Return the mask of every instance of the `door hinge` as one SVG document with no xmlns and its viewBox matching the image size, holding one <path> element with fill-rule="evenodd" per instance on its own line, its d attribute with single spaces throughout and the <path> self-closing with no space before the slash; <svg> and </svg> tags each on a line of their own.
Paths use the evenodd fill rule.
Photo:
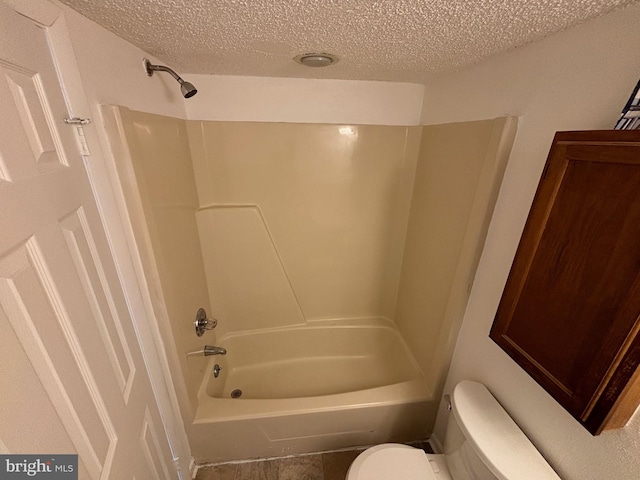
<svg viewBox="0 0 640 480">
<path fill-rule="evenodd" d="M 85 118 L 74 117 L 70 118 L 64 118 L 63 121 L 65 124 L 72 125 L 83 125 L 90 124 L 91 120 L 89 118 Z"/>
</svg>

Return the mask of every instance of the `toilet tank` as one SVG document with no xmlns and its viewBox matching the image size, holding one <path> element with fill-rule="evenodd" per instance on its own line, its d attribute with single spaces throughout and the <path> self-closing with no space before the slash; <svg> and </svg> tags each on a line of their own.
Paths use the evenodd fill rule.
<svg viewBox="0 0 640 480">
<path fill-rule="evenodd" d="M 445 458 L 453 480 L 560 480 L 560 478 L 488 390 L 482 383 L 465 380 L 456 385 L 452 394 L 452 411 L 449 416 L 444 446 Z"/>
</svg>

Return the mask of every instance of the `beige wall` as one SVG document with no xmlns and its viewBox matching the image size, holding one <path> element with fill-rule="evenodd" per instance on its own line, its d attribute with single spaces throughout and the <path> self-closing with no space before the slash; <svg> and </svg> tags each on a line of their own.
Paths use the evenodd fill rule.
<svg viewBox="0 0 640 480">
<path fill-rule="evenodd" d="M 521 115 L 519 128 L 476 277 L 445 390 L 450 390 L 459 379 L 470 378 L 485 383 L 565 480 L 605 479 L 630 480 L 640 478 L 640 413 L 636 415 L 625 429 L 606 432 L 594 438 L 576 422 L 487 337 L 555 130 L 611 129 L 640 74 L 640 36 L 636 33 L 640 18 L 640 5 L 635 5 L 490 60 L 472 68 L 429 82 L 426 88 L 423 121 L 430 124 L 486 118 L 504 114 Z M 441 438 L 446 414 L 441 406 L 435 433 Z"/>
<path fill-rule="evenodd" d="M 231 122 L 190 122 L 196 178 L 201 205 L 198 218 L 213 312 L 221 318 L 220 332 L 300 324 L 307 320 L 364 317 L 393 317 L 420 129 L 411 127 Z"/>
</svg>

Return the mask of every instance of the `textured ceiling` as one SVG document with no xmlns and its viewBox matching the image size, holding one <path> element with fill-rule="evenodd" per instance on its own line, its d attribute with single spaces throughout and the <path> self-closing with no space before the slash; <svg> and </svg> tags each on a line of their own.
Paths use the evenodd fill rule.
<svg viewBox="0 0 640 480">
<path fill-rule="evenodd" d="M 543 37 L 639 0 L 60 0 L 79 12 L 183 73 L 376 80 L 420 82 L 435 74 L 454 70 Z M 330 52 L 341 58 L 340 63 L 324 68 L 303 67 L 291 60 L 295 56 L 306 52 Z"/>
</svg>

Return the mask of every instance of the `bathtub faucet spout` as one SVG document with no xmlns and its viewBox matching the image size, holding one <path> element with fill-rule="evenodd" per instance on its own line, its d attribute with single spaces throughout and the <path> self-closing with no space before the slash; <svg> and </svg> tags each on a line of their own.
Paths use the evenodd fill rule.
<svg viewBox="0 0 640 480">
<path fill-rule="evenodd" d="M 212 355 L 226 355 L 226 349 L 222 347 L 213 346 L 209 345 L 205 345 L 201 350 L 192 351 L 187 353 L 188 356 L 197 355 L 211 356 Z"/>
<path fill-rule="evenodd" d="M 203 354 L 206 356 L 217 355 L 226 355 L 226 349 L 222 347 L 213 346 L 207 345 L 205 345 L 203 350 Z"/>
</svg>

